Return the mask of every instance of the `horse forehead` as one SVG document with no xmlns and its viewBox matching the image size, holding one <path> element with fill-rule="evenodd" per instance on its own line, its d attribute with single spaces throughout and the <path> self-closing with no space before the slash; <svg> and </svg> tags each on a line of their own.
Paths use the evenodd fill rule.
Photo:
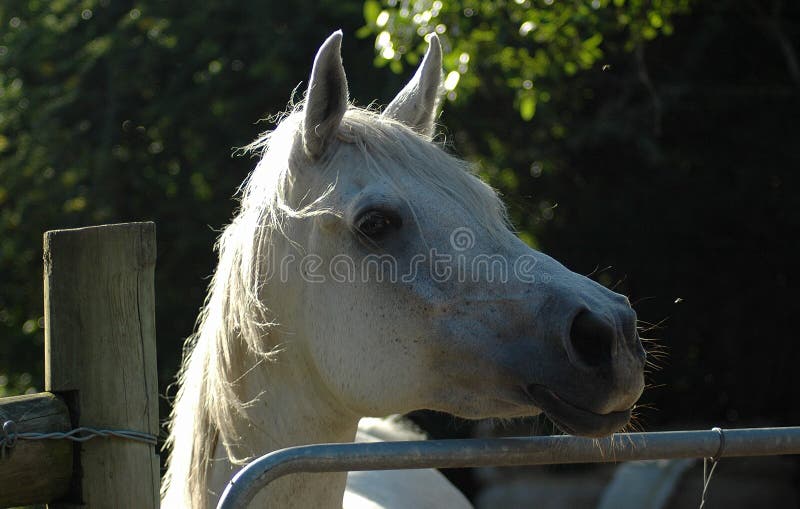
<svg viewBox="0 0 800 509">
<path fill-rule="evenodd" d="M 401 165 L 394 163 L 392 168 L 385 167 L 377 171 L 371 171 L 364 162 L 353 161 L 353 164 L 339 165 L 331 175 L 324 178 L 321 187 L 335 186 L 335 195 L 344 205 L 363 200 L 373 200 L 379 202 L 401 201 L 420 204 L 431 199 L 432 192 L 424 183 L 407 172 Z"/>
<path fill-rule="evenodd" d="M 333 196 L 344 209 L 355 202 L 374 197 L 378 202 L 383 197 L 410 205 L 415 214 L 435 213 L 445 210 L 453 213 L 446 217 L 438 213 L 434 219 L 441 224 L 450 223 L 445 219 L 459 219 L 463 224 L 471 214 L 467 204 L 454 196 L 468 191 L 457 187 L 468 185 L 454 172 L 464 172 L 464 168 L 447 165 L 448 160 L 442 159 L 443 166 L 435 168 L 429 167 L 432 161 L 424 161 L 414 157 L 407 159 L 397 154 L 393 155 L 380 150 L 373 154 L 370 149 L 357 143 L 343 142 L 339 146 L 317 186 L 321 189 L 333 185 L 335 189 Z M 413 148 L 413 143 L 408 148 Z"/>
</svg>

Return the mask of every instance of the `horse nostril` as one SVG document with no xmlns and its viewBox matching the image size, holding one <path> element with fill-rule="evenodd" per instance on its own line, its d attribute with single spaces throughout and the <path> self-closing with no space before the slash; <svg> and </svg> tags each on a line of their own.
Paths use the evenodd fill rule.
<svg viewBox="0 0 800 509">
<path fill-rule="evenodd" d="M 613 326 L 597 314 L 590 311 L 582 311 L 575 318 L 571 326 L 569 340 L 573 351 L 581 362 L 591 367 L 598 367 L 609 366 L 611 362 L 612 352 L 617 337 Z"/>
</svg>

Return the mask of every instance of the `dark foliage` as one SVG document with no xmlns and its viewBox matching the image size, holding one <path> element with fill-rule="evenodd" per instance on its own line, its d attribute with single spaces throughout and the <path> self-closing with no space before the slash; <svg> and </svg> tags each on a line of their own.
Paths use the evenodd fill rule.
<svg viewBox="0 0 800 509">
<path fill-rule="evenodd" d="M 800 114 L 800 78 L 797 71 L 800 13 L 796 4 L 732 1 L 695 3 L 690 14 L 673 17 L 674 34 L 631 45 L 624 28 L 604 34 L 603 53 L 581 71 L 542 78 L 550 99 L 538 102 L 530 123 L 519 117 L 520 96 L 507 79 L 496 79 L 500 63 L 474 58 L 468 73 L 477 80 L 446 107 L 442 120 L 457 151 L 482 163 L 484 175 L 504 193 L 524 237 L 573 268 L 630 295 L 642 319 L 660 326 L 642 334 L 659 338 L 667 354 L 644 399 L 657 410 L 642 411 L 647 428 L 682 423 L 734 426 L 744 424 L 786 425 L 800 422 L 800 411 L 794 401 L 800 382 L 793 319 L 800 315 L 795 264 L 800 257 L 800 215 L 795 198 L 800 162 L 796 124 Z M 336 27 L 352 35 L 364 24 L 361 1 L 217 3 L 157 2 L 47 2 L 7 0 L 0 9 L 0 276 L 1 394 L 42 386 L 41 234 L 49 229 L 132 220 L 154 220 L 158 226 L 157 313 L 162 394 L 169 394 L 184 339 L 190 332 L 215 260 L 211 248 L 218 228 L 230 218 L 235 204 L 230 198 L 255 161 L 231 157 L 232 148 L 246 144 L 269 125 L 254 122 L 284 108 L 290 90 L 306 79 L 316 46 Z M 345 37 L 344 56 L 353 95 L 362 104 L 376 98 L 385 104 L 404 78 L 373 66 L 373 40 Z"/>
</svg>

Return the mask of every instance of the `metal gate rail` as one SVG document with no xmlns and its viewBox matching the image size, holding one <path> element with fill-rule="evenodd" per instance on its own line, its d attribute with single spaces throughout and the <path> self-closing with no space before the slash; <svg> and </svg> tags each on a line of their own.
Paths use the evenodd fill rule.
<svg viewBox="0 0 800 509">
<path fill-rule="evenodd" d="M 324 444 L 293 447 L 272 452 L 255 460 L 236 474 L 226 488 L 218 504 L 217 509 L 244 509 L 258 492 L 273 480 L 289 474 L 351 471 L 496 466 L 510 466 L 579 463 L 592 463 L 681 458 L 709 458 L 800 454 L 800 427 L 779 428 L 719 429 L 707 430 L 617 434 L 598 440 L 571 436 L 553 436 L 483 439 L 441 440 L 397 442 Z"/>
</svg>

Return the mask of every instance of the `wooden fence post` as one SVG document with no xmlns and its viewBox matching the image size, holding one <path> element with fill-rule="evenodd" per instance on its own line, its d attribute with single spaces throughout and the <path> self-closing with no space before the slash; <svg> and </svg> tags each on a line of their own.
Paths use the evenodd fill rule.
<svg viewBox="0 0 800 509">
<path fill-rule="evenodd" d="M 44 240 L 45 372 L 46 390 L 64 396 L 69 405 L 73 426 L 129 430 L 158 435 L 157 375 L 154 310 L 155 225 L 151 223 L 130 223 L 46 232 Z M 63 508 L 76 506 L 155 509 L 159 504 L 159 458 L 152 445 L 115 438 L 97 438 L 80 444 L 72 492 L 63 503 L 54 503 L 50 507 Z"/>
<path fill-rule="evenodd" d="M 14 445 L 0 454 L 0 507 L 12 507 L 38 503 L 62 498 L 69 490 L 73 472 L 73 445 L 65 440 L 17 440 Z M 14 421 L 15 433 L 37 433 L 64 432 L 70 429 L 70 418 L 66 404 L 54 394 L 46 393 L 0 398 L 0 425 L 8 420 Z"/>
</svg>

